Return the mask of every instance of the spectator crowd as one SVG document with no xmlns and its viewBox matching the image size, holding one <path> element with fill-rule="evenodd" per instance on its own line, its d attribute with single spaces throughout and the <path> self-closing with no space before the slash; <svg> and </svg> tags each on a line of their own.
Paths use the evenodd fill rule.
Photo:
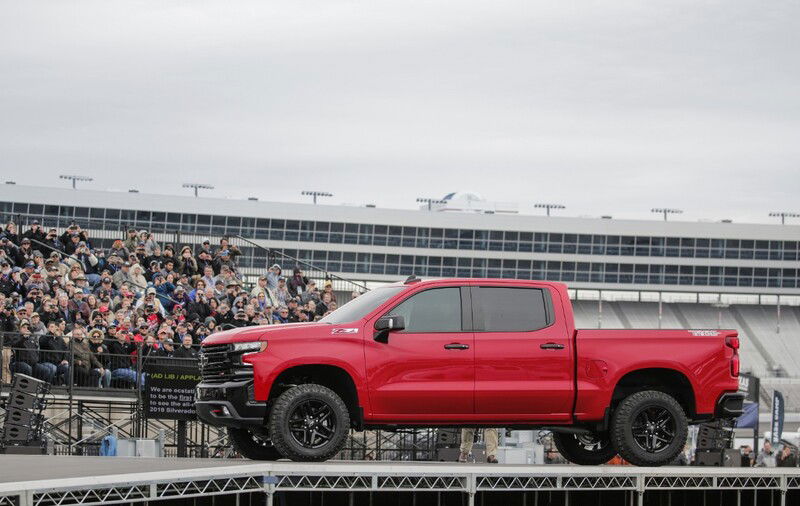
<svg viewBox="0 0 800 506">
<path fill-rule="evenodd" d="M 124 240 L 119 238 L 106 250 L 95 246 L 87 231 L 75 223 L 61 233 L 54 229 L 45 230 L 34 220 L 28 229 L 20 232 L 14 223 L 8 223 L 0 233 L 0 334 L 3 340 L 3 382 L 7 382 L 15 372 L 32 375 L 54 384 L 66 384 L 70 378 L 78 385 L 108 387 L 115 381 L 135 385 L 141 366 L 154 358 L 196 359 L 199 345 L 209 334 L 234 327 L 315 321 L 338 307 L 330 280 L 320 287 L 297 267 L 285 276 L 280 265 L 274 263 L 252 288 L 245 288 L 236 262 L 241 252 L 224 237 L 214 246 L 207 238 L 197 250 L 187 245 L 160 244 L 149 231 L 129 229 Z"/>
</svg>

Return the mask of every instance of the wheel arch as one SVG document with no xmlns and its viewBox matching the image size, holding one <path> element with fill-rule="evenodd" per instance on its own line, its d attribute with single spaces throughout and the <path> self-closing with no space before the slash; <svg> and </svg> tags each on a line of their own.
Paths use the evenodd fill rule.
<svg viewBox="0 0 800 506">
<path fill-rule="evenodd" d="M 357 386 L 352 376 L 344 368 L 331 364 L 317 363 L 290 366 L 280 372 L 272 383 L 267 401 L 269 405 L 284 391 L 294 385 L 314 383 L 322 385 L 331 389 L 341 397 L 348 409 L 350 415 L 351 423 L 355 428 L 360 429 L 363 425 L 363 409 L 361 405 Z"/>
<path fill-rule="evenodd" d="M 694 388 L 691 382 L 684 373 L 676 369 L 664 367 L 652 367 L 632 370 L 624 374 L 617 382 L 613 391 L 609 407 L 609 412 L 613 412 L 619 403 L 628 396 L 639 391 L 654 390 L 666 393 L 674 397 L 685 411 L 687 418 L 691 419 L 697 416 L 696 405 L 696 398 Z"/>
</svg>

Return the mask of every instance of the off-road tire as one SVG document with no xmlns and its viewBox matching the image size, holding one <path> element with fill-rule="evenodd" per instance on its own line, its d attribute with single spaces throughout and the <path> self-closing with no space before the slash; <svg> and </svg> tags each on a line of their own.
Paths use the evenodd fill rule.
<svg viewBox="0 0 800 506">
<path fill-rule="evenodd" d="M 671 463 L 683 449 L 687 438 L 688 430 L 687 418 L 683 409 L 676 399 L 667 393 L 650 390 L 635 393 L 624 399 L 618 406 L 613 414 L 610 433 L 612 444 L 621 457 L 630 463 L 639 466 L 660 466 Z M 671 442 L 665 443 L 665 447 L 656 453 L 649 452 L 637 443 L 633 434 L 633 427 L 636 417 L 644 410 L 649 408 L 665 410 L 672 416 L 674 428 L 674 435 Z"/>
<path fill-rule="evenodd" d="M 270 441 L 263 437 L 254 434 L 251 430 L 243 428 L 236 428 L 228 427 L 228 434 L 235 449 L 245 457 L 249 459 L 256 460 L 274 461 L 280 459 L 282 456 Z"/>
<path fill-rule="evenodd" d="M 577 435 L 566 433 L 553 433 L 553 440 L 556 447 L 560 454 L 567 460 L 572 463 L 580 465 L 598 465 L 606 463 L 614 457 L 617 453 L 609 438 L 608 434 L 601 434 L 595 435 L 602 443 L 602 448 L 591 450 L 586 448 L 581 442 Z"/>
<path fill-rule="evenodd" d="M 350 428 L 350 418 L 347 406 L 338 394 L 324 386 L 316 384 L 302 384 L 288 389 L 277 398 L 270 412 L 269 417 L 268 427 L 272 442 L 281 455 L 294 461 L 325 461 L 336 455 L 345 444 Z M 323 403 L 329 407 L 334 426 L 330 440 L 320 447 L 312 448 L 304 446 L 296 440 L 289 428 L 290 418 L 296 409 L 307 401 Z"/>
</svg>

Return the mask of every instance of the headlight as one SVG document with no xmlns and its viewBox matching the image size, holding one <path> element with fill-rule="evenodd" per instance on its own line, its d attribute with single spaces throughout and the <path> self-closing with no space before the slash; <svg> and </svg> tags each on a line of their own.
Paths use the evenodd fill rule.
<svg viewBox="0 0 800 506">
<path fill-rule="evenodd" d="M 263 351 L 262 346 L 263 344 L 263 349 L 266 349 L 266 341 L 261 342 L 242 342 L 233 344 L 233 351 L 242 353 Z"/>
</svg>

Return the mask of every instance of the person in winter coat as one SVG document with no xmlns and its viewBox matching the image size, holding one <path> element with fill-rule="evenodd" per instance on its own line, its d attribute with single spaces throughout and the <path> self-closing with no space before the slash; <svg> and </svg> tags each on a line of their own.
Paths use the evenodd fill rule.
<svg viewBox="0 0 800 506">
<path fill-rule="evenodd" d="M 90 344 L 85 336 L 86 332 L 82 326 L 76 326 L 71 333 L 73 352 L 73 367 L 76 384 L 83 386 L 97 386 L 100 380 L 105 374 L 105 369 L 90 348 Z"/>
<path fill-rule="evenodd" d="M 279 264 L 276 263 L 271 266 L 266 275 L 267 277 L 267 285 L 270 290 L 276 290 L 278 286 L 278 279 L 282 276 L 282 272 L 281 268 Z"/>
<path fill-rule="evenodd" d="M 287 284 L 289 292 L 293 297 L 300 295 L 306 291 L 306 286 L 309 282 L 308 278 L 304 276 L 299 268 L 294 268 L 293 275 Z"/>
<path fill-rule="evenodd" d="M 40 364 L 48 368 L 52 375 L 54 384 L 60 384 L 65 385 L 69 380 L 69 347 L 68 340 L 64 337 L 60 327 L 57 321 L 50 321 L 48 325 L 48 333 L 39 337 L 40 355 Z"/>
<path fill-rule="evenodd" d="M 43 248 L 39 243 L 44 242 L 47 234 L 43 231 L 38 220 L 34 220 L 31 224 L 30 229 L 24 232 L 22 237 L 28 239 L 33 242 L 32 247 L 35 250 L 42 250 Z"/>
<path fill-rule="evenodd" d="M 6 337 L 13 351 L 13 360 L 9 365 L 11 373 L 19 373 L 29 375 L 45 381 L 52 382 L 53 376 L 49 368 L 40 363 L 39 342 L 39 337 L 31 333 L 30 321 L 26 319 L 19 322 L 19 332 Z"/>
<path fill-rule="evenodd" d="M 132 250 L 128 250 L 120 239 L 116 239 L 113 243 L 108 253 L 108 256 L 116 255 L 122 259 L 128 259 L 128 258 Z"/>
<path fill-rule="evenodd" d="M 95 369 L 92 372 L 92 376 L 98 377 L 100 387 L 109 389 L 111 381 L 110 358 L 109 351 L 104 342 L 104 332 L 100 328 L 96 328 L 89 331 L 89 348 L 102 367 L 99 370 Z"/>
<path fill-rule="evenodd" d="M 196 259 L 192 256 L 192 252 L 190 246 L 183 246 L 176 264 L 175 269 L 179 274 L 188 276 L 189 277 L 196 275 L 199 271 L 198 265 Z"/>
<path fill-rule="evenodd" d="M 193 340 L 191 334 L 185 334 L 181 340 L 181 344 L 173 353 L 173 357 L 183 359 L 198 359 L 198 353 L 196 349 L 193 345 Z"/>
</svg>

